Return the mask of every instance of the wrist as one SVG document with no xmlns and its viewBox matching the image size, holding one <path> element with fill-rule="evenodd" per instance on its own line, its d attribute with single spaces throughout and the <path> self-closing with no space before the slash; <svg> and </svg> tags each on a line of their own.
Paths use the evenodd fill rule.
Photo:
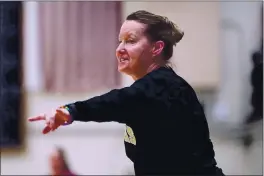
<svg viewBox="0 0 264 176">
<path fill-rule="evenodd" d="M 73 120 L 72 121 L 72 116 L 71 116 L 69 107 L 67 106 L 62 106 L 61 108 L 65 109 L 65 111 L 66 109 L 69 115 L 66 115 L 63 120 L 66 122 L 62 125 L 67 125 L 71 124 Z"/>
</svg>

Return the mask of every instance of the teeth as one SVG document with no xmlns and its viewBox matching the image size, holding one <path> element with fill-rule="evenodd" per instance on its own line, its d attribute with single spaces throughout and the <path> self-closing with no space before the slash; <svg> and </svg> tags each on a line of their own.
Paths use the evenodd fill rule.
<svg viewBox="0 0 264 176">
<path fill-rule="evenodd" d="M 122 62 L 127 60 L 128 59 L 120 58 L 121 63 Z"/>
</svg>

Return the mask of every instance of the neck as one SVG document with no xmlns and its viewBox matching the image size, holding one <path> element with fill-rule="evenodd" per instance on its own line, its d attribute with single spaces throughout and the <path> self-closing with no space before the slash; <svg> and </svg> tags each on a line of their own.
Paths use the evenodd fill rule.
<svg viewBox="0 0 264 176">
<path fill-rule="evenodd" d="M 143 77 L 147 74 L 153 71 L 154 70 L 155 70 L 161 67 L 162 65 L 154 63 L 152 64 L 146 69 L 144 70 L 146 71 L 142 71 L 140 74 L 134 75 L 132 75 L 133 80 L 135 81 L 142 78 Z"/>
</svg>

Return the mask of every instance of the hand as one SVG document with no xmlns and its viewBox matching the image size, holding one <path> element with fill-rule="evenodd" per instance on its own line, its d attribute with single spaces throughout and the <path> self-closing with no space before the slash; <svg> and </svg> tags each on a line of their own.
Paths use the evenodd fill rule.
<svg viewBox="0 0 264 176">
<path fill-rule="evenodd" d="M 70 120 L 70 113 L 64 108 L 58 108 L 50 114 L 45 114 L 29 118 L 28 120 L 31 122 L 44 120 L 46 121 L 46 125 L 42 132 L 44 134 L 46 134 L 57 129 L 60 126 L 66 123 Z"/>
</svg>

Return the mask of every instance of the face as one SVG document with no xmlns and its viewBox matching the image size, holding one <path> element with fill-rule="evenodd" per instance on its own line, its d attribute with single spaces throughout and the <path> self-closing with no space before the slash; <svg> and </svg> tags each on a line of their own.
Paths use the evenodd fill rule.
<svg viewBox="0 0 264 176">
<path fill-rule="evenodd" d="M 124 22 L 120 30 L 119 39 L 120 44 L 119 45 L 116 50 L 116 56 L 118 60 L 118 69 L 119 71 L 127 74 L 133 76 L 138 75 L 145 72 L 146 70 L 153 61 L 153 55 L 152 51 L 153 47 L 152 43 L 150 42 L 144 32 L 145 32 L 147 26 L 144 24 L 140 23 L 136 21 L 129 20 Z"/>
</svg>

